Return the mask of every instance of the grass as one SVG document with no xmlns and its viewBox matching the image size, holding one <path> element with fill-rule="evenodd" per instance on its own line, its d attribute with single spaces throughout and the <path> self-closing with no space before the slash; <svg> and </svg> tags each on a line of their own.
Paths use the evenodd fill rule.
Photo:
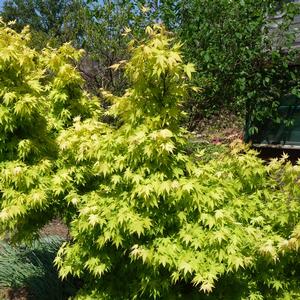
<svg viewBox="0 0 300 300">
<path fill-rule="evenodd" d="M 47 236 L 49 237 L 44 237 L 28 246 L 24 245 L 14 246 L 4 241 L 0 241 L 0 288 L 12 288 L 13 290 L 26 289 L 28 295 L 28 299 L 32 299 L 37 300 L 41 299 L 58 300 L 66 299 L 73 294 L 76 289 L 74 283 L 70 280 L 64 282 L 59 279 L 57 271 L 53 264 L 53 260 L 63 240 L 61 237 L 55 236 Z"/>
</svg>

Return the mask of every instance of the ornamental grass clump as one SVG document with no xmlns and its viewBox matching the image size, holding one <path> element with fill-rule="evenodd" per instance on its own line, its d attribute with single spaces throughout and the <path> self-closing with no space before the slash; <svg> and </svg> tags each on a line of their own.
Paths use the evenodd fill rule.
<svg viewBox="0 0 300 300">
<path fill-rule="evenodd" d="M 43 300 L 44 299 L 65 299 L 73 293 L 76 289 L 74 283 L 70 281 L 63 282 L 59 279 L 57 270 L 52 263 L 59 248 L 63 241 L 62 237 L 54 236 L 48 236 L 35 241 L 29 246 L 24 245 L 24 244 L 16 246 L 11 245 L 6 241 L 0 241 L 0 289 L 11 288 L 15 290 L 18 289 L 26 289 L 29 299 Z"/>
</svg>

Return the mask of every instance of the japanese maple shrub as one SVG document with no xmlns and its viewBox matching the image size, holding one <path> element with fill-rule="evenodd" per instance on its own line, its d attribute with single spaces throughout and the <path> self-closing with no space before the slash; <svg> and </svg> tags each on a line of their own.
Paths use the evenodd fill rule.
<svg viewBox="0 0 300 300">
<path fill-rule="evenodd" d="M 0 20 L 0 208 L 0 225 L 1 233 L 7 234 L 7 229 L 15 239 L 33 238 L 38 229 L 54 217 L 59 215 L 63 202 L 53 201 L 53 187 L 56 179 L 53 175 L 53 171 L 57 169 L 55 162 L 57 158 L 58 150 L 56 139 L 58 132 L 73 122 L 73 118 L 79 115 L 91 117 L 96 110 L 95 104 L 82 89 L 83 82 L 72 61 L 78 60 L 82 52 L 74 49 L 68 43 L 57 49 L 45 49 L 41 51 L 37 51 L 28 46 L 31 38 L 29 28 L 24 28 L 19 34 Z"/>
<path fill-rule="evenodd" d="M 63 278 L 70 274 L 83 278 L 85 285 L 77 296 L 81 299 L 178 299 L 188 293 L 200 300 L 207 292 L 220 299 L 269 299 L 299 296 L 297 285 L 297 255 L 291 255 L 297 244 L 287 240 L 299 218 L 299 167 L 284 163 L 284 159 L 265 165 L 256 155 L 254 151 L 249 151 L 239 144 L 233 147 L 232 154 L 203 162 L 200 153 L 196 156 L 188 156 L 185 150 L 188 143 L 187 133 L 180 125 L 180 119 L 183 115 L 181 106 L 190 87 L 188 81 L 194 71 L 193 65 L 183 63 L 180 51 L 181 44 L 176 44 L 163 27 L 157 25 L 146 30 L 150 38 L 140 44 L 130 43 L 132 58 L 126 63 L 117 64 L 112 68 L 118 68 L 125 64 L 125 71 L 131 86 L 122 97 L 118 97 L 106 92 L 102 93 L 112 104 L 108 114 L 115 118 L 113 125 L 106 125 L 95 118 L 83 120 L 77 118 L 73 126 L 61 132 L 58 141 L 60 148 L 58 163 L 61 174 L 59 187 L 54 187 L 58 195 L 69 205 L 68 209 L 71 240 L 62 246 L 55 261 Z M 230 284 L 239 289 L 227 291 Z"/>
<path fill-rule="evenodd" d="M 107 113 L 115 120 L 109 125 L 101 121 L 102 115 L 95 99 L 90 99 L 82 89 L 82 80 L 70 60 L 79 59 L 80 53 L 67 44 L 58 49 L 48 49 L 38 52 L 27 46 L 30 36 L 27 28 L 18 34 L 1 22 L 0 27 L 0 193 L 0 229 L 2 234 L 10 233 L 10 238 L 27 240 L 32 239 L 41 227 L 54 217 L 61 217 L 69 228 L 71 239 L 61 247 L 55 261 L 63 278 L 70 274 L 83 278 L 84 285 L 77 298 L 86 299 L 176 299 L 184 297 L 200 299 L 208 294 L 218 299 L 297 299 L 300 295 L 298 286 L 299 268 L 299 179 L 300 168 L 285 162 L 284 158 L 266 165 L 254 153 L 237 144 L 229 155 L 225 154 L 209 161 L 202 159 L 202 152 L 192 156 L 187 155 L 188 134 L 180 125 L 183 102 L 190 88 L 188 82 L 194 70 L 193 65 L 183 63 L 180 51 L 181 47 L 161 25 L 146 29 L 150 38 L 139 44 L 130 43 L 132 58 L 127 62 L 116 64 L 112 68 L 124 67 L 132 87 L 122 96 L 117 97 L 107 92 L 102 93 L 112 105 Z"/>
</svg>

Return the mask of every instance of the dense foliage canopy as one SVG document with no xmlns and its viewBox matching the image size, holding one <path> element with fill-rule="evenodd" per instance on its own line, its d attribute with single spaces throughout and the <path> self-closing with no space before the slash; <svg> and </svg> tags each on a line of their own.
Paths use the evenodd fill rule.
<svg viewBox="0 0 300 300">
<path fill-rule="evenodd" d="M 141 42 L 132 41 L 129 45 L 130 59 L 113 65 L 112 69 L 124 68 L 130 87 L 119 97 L 102 90 L 102 94 L 110 105 L 108 111 L 102 112 L 96 99 L 92 98 L 82 89 L 83 81 L 71 61 L 80 58 L 80 53 L 67 44 L 58 49 L 47 48 L 40 52 L 28 46 L 30 36 L 26 28 L 19 34 L 2 22 L 0 28 L 0 121 L 1 125 L 0 182 L 0 232 L 16 240 L 31 240 L 44 224 L 56 216 L 62 218 L 70 231 L 70 240 L 61 247 L 55 260 L 63 279 L 71 274 L 84 280 L 78 299 L 178 299 L 183 297 L 199 299 L 294 299 L 300 296 L 298 284 L 299 270 L 299 232 L 300 194 L 299 183 L 300 165 L 293 166 L 283 158 L 267 164 L 240 143 L 233 144 L 229 155 L 225 153 L 208 161 L 202 159 L 203 151 L 188 155 L 189 136 L 179 121 L 184 115 L 182 107 L 190 90 L 199 90 L 189 84 L 195 70 L 192 64 L 183 62 L 181 46 L 163 26 L 146 27 L 147 38 Z M 108 115 L 112 121 L 108 124 L 103 121 Z"/>
<path fill-rule="evenodd" d="M 74 45 L 81 47 L 82 43 L 83 27 L 82 18 L 84 15 L 83 1 L 79 0 L 8 0 L 3 2 L 1 17 L 6 21 L 15 21 L 14 28 L 20 30 L 22 30 L 24 26 L 30 25 L 32 34 L 31 45 L 38 49 L 42 49 L 48 43 L 58 46 L 65 42 L 73 41 Z"/>
<path fill-rule="evenodd" d="M 0 227 L 15 229 L 11 234 L 17 234 L 20 225 L 23 229 L 22 234 L 26 234 L 25 228 L 28 227 L 28 233 L 32 236 L 32 227 L 38 228 L 52 218 L 57 207 L 55 203 L 49 208 L 44 201 L 50 196 L 48 190 L 50 175 L 54 167 L 53 162 L 56 158 L 58 153 L 58 146 L 55 137 L 61 129 L 72 123 L 74 117 L 80 114 L 84 116 L 92 116 L 96 110 L 94 103 L 81 88 L 83 84 L 81 77 L 70 61 L 79 59 L 81 51 L 74 50 L 68 43 L 58 49 L 45 49 L 39 52 L 28 47 L 30 36 L 27 27 L 19 34 L 1 22 L 0 27 L 0 122 L 0 143 L 1 203 L 6 208 L 1 211 L 1 220 L 12 220 L 8 223 L 1 223 Z M 40 209 L 46 213 L 42 219 L 39 213 Z"/>
</svg>

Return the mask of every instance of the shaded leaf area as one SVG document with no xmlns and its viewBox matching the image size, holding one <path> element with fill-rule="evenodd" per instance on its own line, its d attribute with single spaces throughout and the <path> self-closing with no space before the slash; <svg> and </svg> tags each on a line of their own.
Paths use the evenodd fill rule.
<svg viewBox="0 0 300 300">
<path fill-rule="evenodd" d="M 75 290 L 75 285 L 71 281 L 63 282 L 59 279 L 57 269 L 54 267 L 53 262 L 57 252 L 63 241 L 59 236 L 48 236 L 36 241 L 28 246 L 24 245 L 14 246 L 3 240 L 0 244 L 0 288 L 11 288 L 14 290 L 25 288 L 28 299 L 54 299 L 67 299 Z"/>
<path fill-rule="evenodd" d="M 261 122 L 267 118 L 276 119 L 278 123 L 286 121 L 279 117 L 277 110 L 281 99 L 284 95 L 292 93 L 298 94 L 299 68 L 290 66 L 297 62 L 297 52 L 292 49 L 293 42 L 298 31 L 292 25 L 294 17 L 299 13 L 299 6 L 295 5 L 289 1 L 258 0 L 240 1 L 219 0 L 215 1 L 203 0 L 197 1 L 179 1 L 181 25 L 179 29 L 180 38 L 186 42 L 185 55 L 196 64 L 198 72 L 194 80 L 203 87 L 204 92 L 192 97 L 187 107 L 190 112 L 190 128 L 195 128 L 197 120 L 214 114 L 225 108 L 247 117 L 247 129 L 249 135 L 256 133 Z M 282 16 L 278 22 L 278 15 Z"/>
</svg>

